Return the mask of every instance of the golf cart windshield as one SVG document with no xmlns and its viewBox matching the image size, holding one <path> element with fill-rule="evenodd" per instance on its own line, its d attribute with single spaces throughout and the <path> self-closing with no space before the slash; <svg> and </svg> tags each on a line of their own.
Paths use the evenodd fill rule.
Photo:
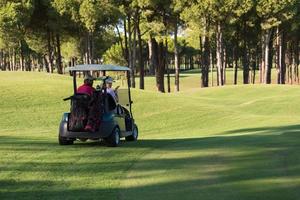
<svg viewBox="0 0 300 200">
<path fill-rule="evenodd" d="M 122 88 L 118 90 L 119 104 L 125 107 L 128 107 L 130 103 L 130 101 L 128 93 L 128 89 Z"/>
</svg>

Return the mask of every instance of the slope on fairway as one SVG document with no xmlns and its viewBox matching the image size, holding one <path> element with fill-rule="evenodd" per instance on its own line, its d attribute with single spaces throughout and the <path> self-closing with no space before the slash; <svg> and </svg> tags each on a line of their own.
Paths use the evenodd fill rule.
<svg viewBox="0 0 300 200">
<path fill-rule="evenodd" d="M 187 91 L 180 97 L 187 99 L 181 110 L 184 114 L 178 118 L 176 125 L 172 131 L 165 130 L 161 133 L 161 137 L 151 141 L 162 145 L 156 149 L 144 156 L 131 167 L 126 178 L 121 181 L 122 195 L 123 199 L 223 199 L 292 199 L 300 199 L 299 189 L 300 185 L 300 125 L 299 86 L 247 86 L 229 87 Z"/>
<path fill-rule="evenodd" d="M 57 129 L 61 114 L 69 109 L 69 103 L 60 100 L 72 93 L 71 81 L 69 77 L 39 73 L 14 73 L 0 72 L 1 95 L 0 106 L 0 199 L 12 198 L 17 199 L 51 199 L 63 197 L 67 199 L 93 198 L 104 199 L 195 199 L 199 198 L 208 199 L 298 199 L 300 169 L 298 132 L 300 116 L 299 101 L 300 94 L 298 86 L 233 86 L 220 88 L 194 89 L 175 94 L 159 94 L 154 92 L 133 90 L 134 112 L 140 131 L 140 140 L 136 143 L 123 142 L 120 148 L 107 148 L 101 143 L 90 142 L 86 143 L 77 143 L 72 146 L 62 147 L 57 145 Z"/>
</svg>

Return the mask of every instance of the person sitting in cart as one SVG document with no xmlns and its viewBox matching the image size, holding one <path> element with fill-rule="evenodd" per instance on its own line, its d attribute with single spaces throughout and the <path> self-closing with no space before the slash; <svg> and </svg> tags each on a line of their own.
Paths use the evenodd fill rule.
<svg viewBox="0 0 300 200">
<path fill-rule="evenodd" d="M 93 77 L 91 75 L 87 74 L 86 76 L 85 74 L 84 81 L 83 86 L 82 84 L 79 88 L 78 86 L 77 93 L 83 94 L 86 94 L 90 96 L 92 96 L 92 95 L 95 90 L 95 88 L 93 86 Z"/>
<path fill-rule="evenodd" d="M 106 90 L 108 95 L 109 93 L 113 98 L 114 99 L 116 104 L 117 104 L 119 100 L 118 97 L 117 89 L 120 87 L 116 87 L 114 90 L 112 87 L 113 79 L 110 77 L 108 77 L 105 81 L 106 85 Z"/>
</svg>

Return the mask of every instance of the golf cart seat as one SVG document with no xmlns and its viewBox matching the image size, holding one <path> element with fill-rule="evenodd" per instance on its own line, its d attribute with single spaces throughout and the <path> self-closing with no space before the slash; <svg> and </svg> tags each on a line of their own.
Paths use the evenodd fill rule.
<svg viewBox="0 0 300 200">
<path fill-rule="evenodd" d="M 112 111 L 116 109 L 117 105 L 114 99 L 111 94 L 107 94 L 107 107 L 109 111 Z"/>
</svg>

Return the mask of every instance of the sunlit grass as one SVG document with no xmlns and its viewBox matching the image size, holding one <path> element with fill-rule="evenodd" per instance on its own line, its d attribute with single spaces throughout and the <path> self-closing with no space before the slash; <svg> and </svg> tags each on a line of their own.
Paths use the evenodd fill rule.
<svg viewBox="0 0 300 200">
<path fill-rule="evenodd" d="M 197 74 L 189 74 L 182 78 L 182 93 L 162 94 L 153 91 L 154 77 L 146 78 L 146 91 L 133 90 L 133 110 L 140 132 L 140 139 L 137 143 L 123 142 L 119 148 L 109 148 L 100 142 L 76 143 L 72 146 L 59 146 L 57 140 L 58 126 L 62 113 L 69 110 L 69 103 L 61 100 L 72 94 L 72 80 L 69 76 L 50 75 L 42 73 L 8 72 L 0 72 L 0 154 L 0 199 L 129 199 L 264 199 L 299 199 L 300 176 L 299 139 L 300 124 L 300 93 L 299 86 L 259 85 L 250 85 L 230 86 L 201 89 L 198 85 L 199 78 Z"/>
</svg>

